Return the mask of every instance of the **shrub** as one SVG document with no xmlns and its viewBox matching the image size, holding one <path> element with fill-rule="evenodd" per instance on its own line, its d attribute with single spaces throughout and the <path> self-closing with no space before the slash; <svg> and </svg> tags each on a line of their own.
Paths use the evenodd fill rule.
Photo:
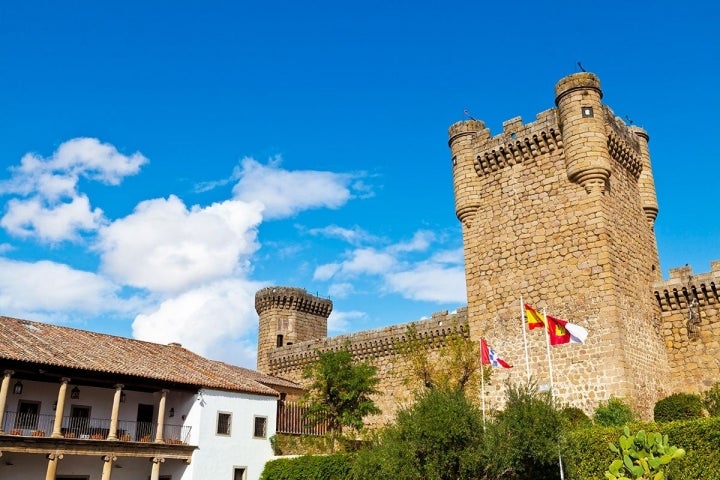
<svg viewBox="0 0 720 480">
<path fill-rule="evenodd" d="M 713 417 L 681 422 L 645 425 L 631 425 L 630 429 L 654 429 L 667 436 L 670 443 L 682 446 L 686 451 L 686 456 L 671 463 L 666 478 L 674 480 L 720 480 L 720 455 L 717 454 L 720 443 L 720 417 Z M 604 473 L 615 456 L 608 448 L 608 444 L 616 441 L 624 433 L 621 427 L 594 427 L 572 431 L 567 433 L 567 447 L 563 452 L 566 478 L 574 480 L 606 480 Z"/>
<path fill-rule="evenodd" d="M 717 382 L 707 391 L 703 393 L 702 398 L 703 404 L 705 408 L 711 416 L 720 416 L 720 382 Z"/>
<path fill-rule="evenodd" d="M 701 398 L 698 394 L 676 393 L 658 401 L 655 405 L 654 410 L 654 420 L 657 422 L 668 422 L 678 420 L 684 420 L 703 417 L 703 407 Z"/>
<path fill-rule="evenodd" d="M 259 480 L 342 480 L 347 479 L 353 457 L 346 454 L 334 454 L 325 456 L 304 456 L 291 459 L 280 459 L 267 462 Z"/>
<path fill-rule="evenodd" d="M 720 417 L 712 417 L 683 422 L 676 422 L 659 425 L 659 429 L 668 436 L 671 442 L 681 445 L 687 452 L 685 457 L 671 464 L 667 477 L 671 479 L 714 480 L 720 480 L 720 455 L 718 455 L 718 445 L 720 445 Z"/>
<path fill-rule="evenodd" d="M 563 453 L 566 478 L 576 480 L 605 480 L 604 471 L 615 456 L 608 448 L 609 443 L 616 441 L 621 432 L 619 427 L 592 426 L 588 428 L 570 431 L 567 435 L 567 446 Z"/>
<path fill-rule="evenodd" d="M 596 424 L 603 426 L 622 426 L 634 420 L 634 415 L 631 408 L 622 400 L 612 396 L 607 402 L 599 404 L 593 416 L 593 419 Z"/>
<path fill-rule="evenodd" d="M 413 480 L 423 478 L 437 480 L 467 480 L 479 478 L 482 468 L 483 428 L 481 412 L 466 398 L 464 390 L 451 388 L 435 388 L 423 391 L 414 406 L 398 411 L 396 424 L 380 432 L 373 447 L 359 452 L 352 473 L 352 478 L 356 480 Z"/>
<path fill-rule="evenodd" d="M 505 410 L 497 414 L 496 418 L 488 427 L 485 437 L 485 447 L 488 458 L 486 472 L 488 478 L 499 478 L 511 480 L 520 480 L 530 478 L 534 480 L 557 479 L 559 472 L 558 458 L 563 445 L 564 420 L 561 414 L 553 405 L 553 401 L 549 392 L 538 392 L 534 384 L 520 386 L 506 385 L 507 400 Z"/>
<path fill-rule="evenodd" d="M 591 426 L 592 426 L 592 420 L 585 413 L 582 409 L 575 407 L 565 407 L 560 412 L 562 416 L 566 421 L 571 429 L 585 428 Z"/>
</svg>

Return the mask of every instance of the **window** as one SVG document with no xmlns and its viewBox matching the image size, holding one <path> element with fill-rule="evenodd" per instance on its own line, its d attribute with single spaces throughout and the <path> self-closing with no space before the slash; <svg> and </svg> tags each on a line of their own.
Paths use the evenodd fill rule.
<svg viewBox="0 0 720 480">
<path fill-rule="evenodd" d="M 245 473 L 246 469 L 243 467 L 235 467 L 234 469 L 233 476 L 233 480 L 246 480 Z"/>
<path fill-rule="evenodd" d="M 267 421 L 267 417 L 254 417 L 254 438 L 266 438 L 267 432 L 266 433 Z"/>
<path fill-rule="evenodd" d="M 283 336 L 282 334 L 278 334 L 277 336 L 276 343 L 276 347 L 282 347 L 283 345 Z"/>
<path fill-rule="evenodd" d="M 231 435 L 231 422 L 232 414 L 224 412 L 218 412 L 217 423 L 217 428 L 216 433 L 219 435 Z"/>
<path fill-rule="evenodd" d="M 25 429 L 35 429 L 38 427 L 38 423 L 40 407 L 40 402 L 20 400 L 18 404 L 18 412 L 15 421 L 14 428 Z"/>
</svg>

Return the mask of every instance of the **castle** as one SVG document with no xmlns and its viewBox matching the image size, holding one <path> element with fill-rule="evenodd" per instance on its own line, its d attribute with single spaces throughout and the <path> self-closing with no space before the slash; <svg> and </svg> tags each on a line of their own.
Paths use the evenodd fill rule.
<svg viewBox="0 0 720 480">
<path fill-rule="evenodd" d="M 669 281 L 661 278 L 654 226 L 658 208 L 648 148 L 649 134 L 641 128 L 624 124 L 602 100 L 600 82 L 593 73 L 581 72 L 562 78 L 555 87 L 555 107 L 538 114 L 535 122 L 524 124 L 519 116 L 503 123 L 503 132 L 493 136 L 480 120 L 459 121 L 448 129 L 457 217 L 462 224 L 468 304 L 454 313 L 440 312 L 415 324 L 418 334 L 437 347 L 454 326 L 458 326 L 474 340 L 484 337 L 516 368 L 498 371 L 486 394 L 491 404 L 502 404 L 504 380 L 524 382 L 529 372 L 542 388 L 550 379 L 544 336 L 536 330 L 523 333 L 520 300 L 584 327 L 591 333 L 584 344 L 553 347 L 554 394 L 563 403 L 592 412 L 600 402 L 613 396 L 625 399 L 647 418 L 657 400 L 673 392 L 702 392 L 720 379 L 720 261 L 712 262 L 710 273 L 694 275 L 689 266 L 670 270 Z M 302 368 L 314 360 L 316 351 L 348 346 L 355 357 L 375 363 L 381 379 L 379 405 L 388 419 L 409 394 L 402 378 L 407 375 L 395 347 L 408 331 L 405 324 L 327 339 L 327 319 L 333 303 L 296 288 L 270 287 L 256 293 L 256 309 L 259 315 L 258 371 L 302 382 Z"/>
</svg>

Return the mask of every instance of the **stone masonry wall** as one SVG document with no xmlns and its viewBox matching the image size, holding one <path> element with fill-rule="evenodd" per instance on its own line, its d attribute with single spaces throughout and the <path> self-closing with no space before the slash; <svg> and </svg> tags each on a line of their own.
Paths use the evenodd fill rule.
<svg viewBox="0 0 720 480">
<path fill-rule="evenodd" d="M 720 380 L 720 261 L 711 262 L 711 272 L 693 275 L 691 267 L 687 266 L 670 270 L 670 279 L 654 284 L 654 297 L 661 311 L 660 319 L 662 331 L 669 358 L 669 372 L 662 377 L 669 382 L 673 392 L 699 393 L 707 389 Z"/>
<path fill-rule="evenodd" d="M 452 153 L 457 215 L 463 226 L 470 329 L 473 340 L 484 335 L 500 354 L 517 366 L 510 375 L 514 382 L 527 379 L 520 312 L 520 298 L 539 309 L 546 307 L 549 314 L 586 326 L 591 335 L 585 345 L 566 345 L 552 348 L 555 393 L 561 401 L 589 411 L 612 395 L 628 399 L 647 416 L 654 400 L 663 395 L 663 386 L 653 371 L 657 365 L 668 364 L 658 326 L 652 327 L 657 306 L 652 302 L 651 284 L 657 277 L 658 261 L 652 224 L 648 221 L 638 183 L 643 158 L 635 135 L 600 102 L 599 81 L 591 74 L 576 74 L 560 81 L 557 91 L 558 108 L 539 114 L 536 121 L 524 126 L 519 118 L 505 122 L 503 132 L 493 138 L 480 121 L 462 122 L 451 126 L 449 134 Z M 527 332 L 530 372 L 540 384 L 549 386 L 550 382 L 544 335 L 538 330 Z M 498 406 L 502 401 L 501 389 L 497 385 L 491 401 Z"/>
<path fill-rule="evenodd" d="M 401 324 L 384 328 L 299 343 L 273 350 L 269 354 L 269 374 L 279 376 L 303 384 L 307 383 L 302 377 L 303 369 L 316 360 L 318 352 L 348 348 L 357 361 L 366 361 L 377 367 L 380 382 L 377 388 L 382 393 L 375 400 L 382 413 L 374 418 L 368 419 L 367 423 L 371 425 L 380 425 L 392 420 L 398 407 L 407 404 L 413 397 L 419 386 L 413 383 L 407 366 L 397 352 L 397 344 L 406 340 L 407 328 L 412 324 Z M 444 339 L 455 327 L 467 332 L 467 309 L 463 308 L 451 314 L 446 311 L 433 314 L 432 318 L 413 322 L 419 338 L 428 341 L 432 351 L 437 352 L 444 343 Z"/>
<path fill-rule="evenodd" d="M 323 338 L 327 336 L 327 319 L 332 310 L 332 303 L 329 299 L 325 299 L 311 295 L 303 289 L 290 287 L 278 287 L 265 288 L 257 292 L 255 298 L 255 307 L 259 317 L 257 367 L 260 372 L 267 373 L 269 369 L 268 356 L 275 348 L 312 339 Z"/>
</svg>

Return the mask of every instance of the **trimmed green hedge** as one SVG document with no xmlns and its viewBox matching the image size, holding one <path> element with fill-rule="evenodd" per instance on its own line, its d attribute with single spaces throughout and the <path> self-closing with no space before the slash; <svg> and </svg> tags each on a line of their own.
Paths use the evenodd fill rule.
<svg viewBox="0 0 720 480">
<path fill-rule="evenodd" d="M 673 462 L 669 471 L 668 480 L 720 480 L 720 418 L 715 417 L 686 421 L 680 421 L 661 424 L 639 424 L 629 425 L 632 432 L 642 428 L 648 431 L 658 431 L 669 436 L 669 444 L 686 449 L 686 456 Z M 568 443 L 563 458 L 567 473 L 566 477 L 575 480 L 604 480 L 604 473 L 614 456 L 608 447 L 609 443 L 617 441 L 622 432 L 622 427 L 594 427 L 570 432 L 567 439 Z"/>
<path fill-rule="evenodd" d="M 260 480 L 344 480 L 348 478 L 349 472 L 355 456 L 348 454 L 334 454 L 325 456 L 312 456 L 308 455 L 289 459 L 279 459 L 271 461 L 266 464 L 262 474 Z"/>
<path fill-rule="evenodd" d="M 687 421 L 680 421 L 661 424 L 633 424 L 629 426 L 632 431 L 643 429 L 647 431 L 657 431 L 668 435 L 670 444 L 685 449 L 686 455 L 681 459 L 672 462 L 667 480 L 720 480 L 720 416 Z M 567 447 L 563 453 L 563 462 L 565 466 L 566 478 L 574 480 L 605 480 L 604 473 L 614 456 L 608 447 L 610 443 L 615 443 L 622 434 L 622 427 L 604 427 L 596 426 L 572 431 L 567 435 Z M 348 480 L 351 467 L 356 457 L 352 454 L 335 454 L 326 456 L 304 456 L 291 459 L 279 459 L 267 463 L 260 480 Z"/>
</svg>

